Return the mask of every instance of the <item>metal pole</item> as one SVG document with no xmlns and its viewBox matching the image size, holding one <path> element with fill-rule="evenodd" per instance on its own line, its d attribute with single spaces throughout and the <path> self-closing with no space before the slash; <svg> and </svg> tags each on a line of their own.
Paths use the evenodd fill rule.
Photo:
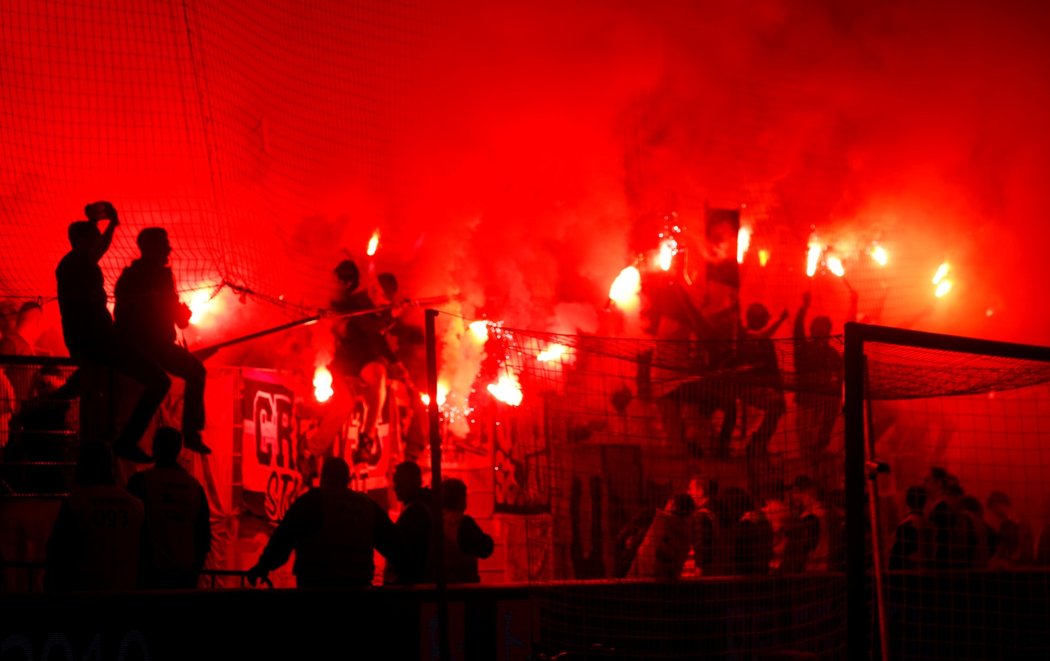
<svg viewBox="0 0 1050 661">
<path fill-rule="evenodd" d="M 875 583 L 875 603 L 877 611 L 880 651 L 880 658 L 884 661 L 889 661 L 888 646 L 888 634 L 887 630 L 882 550 L 883 546 L 878 484 L 877 480 L 878 470 L 876 460 L 875 436 L 870 384 L 867 368 L 867 361 L 865 356 L 864 384 L 868 395 L 865 399 L 867 416 L 868 456 L 870 463 L 867 477 L 870 483 L 869 508 L 872 531 L 872 554 Z"/>
<path fill-rule="evenodd" d="M 432 509 L 432 550 L 434 561 L 437 603 L 439 660 L 450 661 L 451 653 L 449 630 L 448 603 L 444 558 L 443 498 L 442 489 L 440 421 L 437 393 L 438 370 L 437 365 L 436 321 L 438 311 L 428 308 L 425 312 L 425 335 L 427 362 L 427 389 L 429 396 L 428 414 L 431 469 Z"/>
<path fill-rule="evenodd" d="M 845 323 L 845 398 L 844 409 L 845 431 L 846 589 L 846 658 L 855 661 L 869 658 L 868 632 L 869 616 L 866 583 L 865 538 L 866 533 L 864 499 L 865 493 L 864 402 L 864 367 L 863 338 L 860 327 L 856 323 Z"/>
</svg>

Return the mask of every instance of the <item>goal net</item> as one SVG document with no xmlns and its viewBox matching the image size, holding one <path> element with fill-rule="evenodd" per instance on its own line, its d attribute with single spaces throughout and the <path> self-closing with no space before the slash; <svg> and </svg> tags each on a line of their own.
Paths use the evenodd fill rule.
<svg viewBox="0 0 1050 661">
<path fill-rule="evenodd" d="M 878 524 L 868 526 L 864 564 L 867 580 L 874 647 L 893 659 L 1030 658 L 1048 653 L 1044 619 L 1050 599 L 1050 489 L 1050 350 L 1030 347 L 858 325 L 852 329 L 856 359 L 847 361 L 847 399 L 852 377 L 866 401 L 864 418 L 850 413 L 849 442 L 867 457 L 867 512 Z M 851 478 L 864 480 L 850 463 Z"/>
</svg>

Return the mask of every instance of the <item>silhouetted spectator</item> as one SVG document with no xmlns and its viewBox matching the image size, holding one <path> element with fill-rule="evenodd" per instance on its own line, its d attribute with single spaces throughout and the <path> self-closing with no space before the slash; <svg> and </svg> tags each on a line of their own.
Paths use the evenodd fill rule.
<svg viewBox="0 0 1050 661">
<path fill-rule="evenodd" d="M 767 308 L 759 303 L 753 303 L 747 308 L 746 323 L 738 349 L 737 359 L 740 365 L 748 368 L 744 378 L 747 384 L 742 393 L 742 402 L 763 412 L 762 422 L 751 436 L 747 450 L 749 455 L 761 457 L 767 455 L 769 443 L 780 419 L 786 410 L 782 379 L 775 346 L 771 338 L 789 315 L 785 309 L 777 320 L 770 323 L 771 316 Z"/>
<path fill-rule="evenodd" d="M 905 499 L 908 512 L 898 525 L 895 532 L 894 541 L 890 551 L 888 565 L 890 570 L 908 570 L 917 569 L 922 566 L 920 551 L 922 541 L 925 537 L 925 522 L 924 513 L 927 496 L 925 489 L 921 486 L 912 486 L 907 490 Z"/>
<path fill-rule="evenodd" d="M 718 495 L 718 482 L 712 479 L 694 478 L 689 483 L 689 494 L 694 501 L 695 509 L 691 517 L 691 542 L 694 564 L 699 575 L 705 576 L 718 574 L 716 564 L 716 551 L 721 531 L 721 523 L 717 514 L 716 500 Z"/>
<path fill-rule="evenodd" d="M 375 312 L 347 316 L 337 328 L 335 356 L 332 367 L 344 374 L 360 377 L 364 385 L 363 392 L 366 402 L 366 413 L 360 429 L 359 451 L 364 456 L 373 451 L 372 447 L 376 442 L 376 426 L 381 417 L 387 394 L 387 380 L 392 370 L 397 374 L 401 374 L 403 370 L 387 340 L 386 333 L 394 324 L 393 304 L 398 294 L 398 282 L 392 274 L 383 273 L 370 283 L 366 291 L 356 292 L 340 304 L 340 312 L 353 313 Z"/>
<path fill-rule="evenodd" d="M 735 524 L 734 573 L 740 575 L 765 575 L 769 573 L 774 544 L 772 527 L 762 508 L 763 503 L 757 506 L 748 495 L 743 503 L 739 503 L 748 509 Z"/>
<path fill-rule="evenodd" d="M 417 463 L 405 461 L 395 468 L 393 479 L 395 494 L 403 508 L 395 524 L 397 531 L 398 553 L 388 560 L 384 573 L 384 584 L 412 585 L 433 580 L 428 562 L 430 556 L 431 528 L 433 521 L 433 511 L 430 503 L 431 491 L 422 487 L 422 473 Z"/>
<path fill-rule="evenodd" d="M 987 506 L 989 514 L 998 525 L 996 538 L 997 540 L 994 554 L 988 566 L 995 569 L 1010 569 L 1031 564 L 1033 557 L 1034 540 L 1031 528 L 1013 509 L 1011 500 L 1004 492 L 994 491 L 988 495 Z"/>
<path fill-rule="evenodd" d="M 108 447 L 100 442 L 86 442 L 81 446 L 76 468 L 76 487 L 62 504 L 47 545 L 45 587 L 50 591 L 125 591 L 134 589 L 136 585 L 143 518 L 143 506 L 141 502 L 115 483 L 112 456 Z"/>
<path fill-rule="evenodd" d="M 248 572 L 248 578 L 252 585 L 286 562 L 294 550 L 296 556 L 293 569 L 299 587 L 363 587 L 371 584 L 375 573 L 373 553 L 377 549 L 388 561 L 396 551 L 396 531 L 386 511 L 367 496 L 349 489 L 349 466 L 343 458 L 333 457 L 324 460 L 319 487 L 312 489 L 295 500 L 274 532 L 255 565 Z"/>
<path fill-rule="evenodd" d="M 800 525 L 802 531 L 803 547 L 806 551 L 805 570 L 821 572 L 829 570 L 831 558 L 835 555 L 834 547 L 839 543 L 835 533 L 838 529 L 833 511 L 827 508 L 819 496 L 816 484 L 806 476 L 800 476 L 795 480 L 792 495 L 792 501 L 798 512 Z"/>
<path fill-rule="evenodd" d="M 811 302 L 811 296 L 809 292 L 803 294 L 802 305 L 796 315 L 794 325 L 794 338 L 795 368 L 798 380 L 796 398 L 798 408 L 800 445 L 803 451 L 810 453 L 825 451 L 829 445 L 834 425 L 841 407 L 841 388 L 844 375 L 842 355 L 829 343 L 832 330 L 832 320 L 826 316 L 814 317 L 809 328 L 809 337 L 806 336 L 805 321 Z"/>
<path fill-rule="evenodd" d="M 0 340 L 0 355 L 32 356 L 37 354 L 35 342 L 39 334 L 39 327 L 43 312 L 39 303 L 30 301 L 23 304 L 17 310 L 13 326 L 5 329 L 2 340 Z"/>
<path fill-rule="evenodd" d="M 161 426 L 153 437 L 153 452 L 156 463 L 155 467 L 133 474 L 127 482 L 127 490 L 143 502 L 145 514 L 140 568 L 141 586 L 147 589 L 191 589 L 197 587 L 199 576 L 211 547 L 211 534 L 209 505 L 203 486 L 177 462 L 182 446 L 181 434 L 175 428 Z"/>
<path fill-rule="evenodd" d="M 444 559 L 446 579 L 447 583 L 480 583 L 480 576 L 478 570 L 478 560 L 490 557 L 495 549 L 493 539 L 481 529 L 473 518 L 465 513 L 467 505 L 467 486 L 460 480 L 451 477 L 442 483 L 444 534 Z"/>
<path fill-rule="evenodd" d="M 990 550 L 992 542 L 992 530 L 984 520 L 984 509 L 980 501 L 975 496 L 963 495 L 959 501 L 958 507 L 960 512 L 967 520 L 969 524 L 968 533 L 968 546 L 970 550 L 969 563 L 972 568 L 982 569 L 987 568 L 990 558 Z"/>
<path fill-rule="evenodd" d="M 201 433 L 204 428 L 204 395 L 206 372 L 202 362 L 184 347 L 176 343 L 176 328 L 187 328 L 191 314 L 189 308 L 180 301 L 171 269 L 168 264 L 171 248 L 167 233 L 163 228 L 151 227 L 142 230 L 136 240 L 142 255 L 123 271 L 116 284 L 114 319 L 116 332 L 120 338 L 134 346 L 164 372 L 185 380 L 182 419 L 183 444 L 186 448 L 204 454 L 209 454 L 210 450 L 203 442 Z"/>
<path fill-rule="evenodd" d="M 967 567 L 967 539 L 966 534 L 968 523 L 951 502 L 949 495 L 949 484 L 957 480 L 940 467 L 932 467 L 923 483 L 927 494 L 925 515 L 928 544 L 923 544 L 927 565 L 934 569 L 958 569 Z"/>
<path fill-rule="evenodd" d="M 72 250 L 63 257 L 56 270 L 58 297 L 64 339 L 70 354 L 74 359 L 96 363 L 128 376 L 142 385 L 144 389 L 114 445 L 115 455 L 131 461 L 147 463 L 152 459 L 137 445 L 170 387 L 170 380 L 162 370 L 127 343 L 118 341 L 113 329 L 113 321 L 108 309 L 103 274 L 98 262 L 109 248 L 118 221 L 116 211 L 109 202 L 96 202 L 85 207 L 88 221 L 77 221 L 69 224 L 68 235 Z M 80 371 L 70 377 L 69 385 L 73 389 L 80 389 Z M 106 230 L 100 233 L 97 224 L 101 219 L 108 219 Z"/>
<path fill-rule="evenodd" d="M 1042 524 L 1038 539 L 1036 543 L 1035 556 L 1035 563 L 1043 567 L 1050 566 L 1050 498 L 1044 501 L 1040 517 Z"/>
<path fill-rule="evenodd" d="M 675 494 L 667 502 L 664 507 L 656 510 L 649 526 L 637 549 L 633 562 L 627 574 L 628 577 L 667 580 L 678 578 L 688 556 L 692 542 L 692 525 L 691 516 L 697 507 L 689 494 Z"/>
</svg>

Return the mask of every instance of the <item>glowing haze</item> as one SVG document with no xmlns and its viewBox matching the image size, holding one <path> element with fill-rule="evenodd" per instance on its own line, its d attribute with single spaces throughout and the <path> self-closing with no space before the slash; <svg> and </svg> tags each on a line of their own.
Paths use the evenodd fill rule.
<svg viewBox="0 0 1050 661">
<path fill-rule="evenodd" d="M 373 268 L 396 272 L 408 296 L 456 295 L 443 310 L 540 330 L 605 332 L 609 286 L 640 255 L 660 250 L 661 217 L 676 211 L 682 247 L 700 242 L 704 206 L 741 207 L 752 245 L 765 251 L 764 263 L 742 255 L 742 298 L 794 309 L 804 290 L 812 289 L 815 311 L 842 320 L 849 297 L 842 280 L 818 269 L 807 279 L 807 241 L 817 235 L 860 294 L 861 313 L 881 309 L 877 322 L 993 338 L 1050 344 L 1050 315 L 1038 304 L 1050 203 L 1041 190 L 1050 173 L 1050 51 L 1044 47 L 1047 13 L 1038 3 L 788 2 L 466 2 L 397 4 L 381 2 L 156 3 L 137 13 L 95 9 L 81 2 L 4 4 L 0 53 L 5 92 L 0 99 L 0 293 L 15 297 L 54 296 L 53 268 L 66 249 L 65 228 L 92 199 L 112 199 L 124 221 L 105 267 L 109 286 L 135 254 L 134 233 L 149 224 L 169 227 L 177 279 L 188 295 L 229 281 L 191 340 L 205 343 L 310 313 L 328 302 L 332 266 L 350 256 L 367 272 L 369 239 L 383 227 Z M 951 292 L 931 307 L 930 276 L 948 258 L 952 265 Z M 463 334 L 458 323 L 445 331 L 446 344 Z"/>
</svg>

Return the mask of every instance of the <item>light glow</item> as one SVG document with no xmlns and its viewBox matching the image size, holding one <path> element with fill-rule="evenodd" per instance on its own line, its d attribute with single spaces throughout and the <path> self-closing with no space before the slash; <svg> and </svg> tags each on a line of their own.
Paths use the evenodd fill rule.
<svg viewBox="0 0 1050 661">
<path fill-rule="evenodd" d="M 523 396 L 519 382 L 515 374 L 508 372 L 501 374 L 497 382 L 487 386 L 487 390 L 493 397 L 502 402 L 515 407 L 521 404 Z"/>
<path fill-rule="evenodd" d="M 944 279 L 940 281 L 935 290 L 935 297 L 941 298 L 951 291 L 953 285 L 952 280 L 948 279 Z"/>
<path fill-rule="evenodd" d="M 437 384 L 437 394 L 438 406 L 444 406 L 446 400 L 449 392 L 449 386 L 445 381 L 439 380 Z M 429 394 L 424 392 L 419 395 L 425 407 L 429 407 L 430 403 L 430 399 Z"/>
<path fill-rule="evenodd" d="M 821 245 L 814 240 L 811 240 L 808 245 L 807 257 L 806 274 L 809 277 L 813 277 L 818 267 L 823 249 Z"/>
<path fill-rule="evenodd" d="M 472 322 L 467 326 L 471 334 L 478 343 L 483 344 L 488 341 L 488 330 L 489 322 L 482 320 Z"/>
<path fill-rule="evenodd" d="M 769 249 L 759 249 L 758 254 L 760 267 L 765 267 L 768 263 L 771 256 Z"/>
<path fill-rule="evenodd" d="M 932 284 L 939 285 L 950 272 L 951 268 L 950 264 L 946 261 L 939 266 L 932 279 Z"/>
<path fill-rule="evenodd" d="M 314 388 L 314 395 L 316 400 L 320 403 L 327 402 L 334 394 L 332 373 L 323 365 L 318 365 L 315 371 L 312 383 Z"/>
<path fill-rule="evenodd" d="M 828 255 L 826 258 L 826 264 L 829 271 L 838 277 L 843 277 L 845 274 L 845 270 L 840 258 L 834 255 Z"/>
<path fill-rule="evenodd" d="M 742 264 L 745 256 L 750 246 L 751 236 L 751 229 L 742 225 L 738 230 L 737 245 L 737 254 L 736 258 L 738 264 Z"/>
<path fill-rule="evenodd" d="M 889 259 L 888 253 L 882 245 L 874 244 L 869 253 L 872 259 L 880 266 L 886 266 Z"/>
<path fill-rule="evenodd" d="M 636 267 L 632 266 L 628 266 L 621 271 L 612 284 L 609 291 L 609 298 L 620 307 L 624 306 L 632 302 L 640 290 L 640 273 Z"/>
<path fill-rule="evenodd" d="M 554 343 L 550 345 L 536 356 L 539 362 L 549 362 L 554 361 L 560 358 L 565 354 L 567 347 L 561 344 Z"/>
<path fill-rule="evenodd" d="M 373 233 L 368 243 L 366 253 L 369 257 L 374 256 L 377 250 L 380 238 L 380 233 L 378 227 Z"/>
<path fill-rule="evenodd" d="M 658 264 L 663 271 L 668 271 L 672 265 L 673 257 L 677 254 L 678 248 L 676 240 L 672 238 L 662 240 L 659 247 Z"/>
<path fill-rule="evenodd" d="M 191 312 L 189 323 L 195 325 L 199 323 L 203 318 L 212 308 L 212 299 L 208 290 L 202 290 L 193 294 L 188 306 Z"/>
</svg>

